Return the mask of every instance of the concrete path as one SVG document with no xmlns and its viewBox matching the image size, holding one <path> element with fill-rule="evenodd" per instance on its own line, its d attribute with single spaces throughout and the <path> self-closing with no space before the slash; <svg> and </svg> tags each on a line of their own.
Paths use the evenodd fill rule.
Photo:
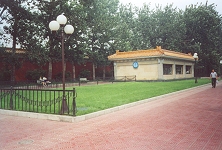
<svg viewBox="0 0 222 150">
<path fill-rule="evenodd" d="M 211 88 L 211 84 L 163 96 L 143 104 L 135 106 L 86 120 L 72 123 L 29 118 L 25 117 L 19 117 L 0 114 L 0 150 L 85 150 L 222 150 L 222 80 L 215 88 Z"/>
</svg>

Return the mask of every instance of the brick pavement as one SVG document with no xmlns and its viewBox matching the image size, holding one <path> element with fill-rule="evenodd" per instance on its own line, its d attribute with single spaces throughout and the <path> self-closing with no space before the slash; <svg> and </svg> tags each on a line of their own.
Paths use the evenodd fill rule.
<svg viewBox="0 0 222 150">
<path fill-rule="evenodd" d="M 155 100 L 139 105 L 79 122 L 71 123 L 29 118 L 4 115 L 0 115 L 0 149 L 3 150 L 74 150 L 222 150 L 222 83 L 219 83 L 215 89 L 208 85 L 203 86 L 163 96 Z"/>
</svg>

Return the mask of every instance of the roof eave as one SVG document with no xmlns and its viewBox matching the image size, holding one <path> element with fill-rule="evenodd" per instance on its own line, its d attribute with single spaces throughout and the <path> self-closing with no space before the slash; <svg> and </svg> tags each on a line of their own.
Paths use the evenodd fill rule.
<svg viewBox="0 0 222 150">
<path fill-rule="evenodd" d="M 170 56 L 164 55 L 161 55 L 157 56 L 150 56 L 146 57 L 148 56 L 144 57 L 135 57 L 121 58 L 109 58 L 107 59 L 111 61 L 126 60 L 140 59 L 151 58 L 158 58 L 162 57 L 163 58 L 167 58 L 180 60 L 193 61 L 191 62 L 196 61 L 194 59 L 190 58 L 191 59 L 187 58 L 185 58 Z"/>
<path fill-rule="evenodd" d="M 127 60 L 140 59 L 150 58 L 154 58 L 163 57 L 161 56 L 152 56 L 146 57 L 148 56 L 145 56 L 141 57 L 134 57 L 120 58 L 109 58 L 107 59 L 111 61 L 120 60 Z"/>
<path fill-rule="evenodd" d="M 165 55 L 163 58 L 165 57 L 166 58 L 174 59 L 181 60 L 194 61 L 196 61 L 192 58 L 184 58 L 180 57 L 168 56 Z"/>
</svg>

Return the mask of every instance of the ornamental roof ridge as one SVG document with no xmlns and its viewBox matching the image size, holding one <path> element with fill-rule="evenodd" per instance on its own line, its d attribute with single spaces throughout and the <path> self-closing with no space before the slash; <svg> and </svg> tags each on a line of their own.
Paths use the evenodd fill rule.
<svg viewBox="0 0 222 150">
<path fill-rule="evenodd" d="M 154 51 L 156 51 L 156 49 L 148 49 L 144 50 L 135 50 L 129 51 L 119 52 L 119 50 L 116 50 L 116 54 L 119 55 L 132 54 L 145 53 L 150 53 Z"/>
<path fill-rule="evenodd" d="M 192 56 L 191 53 L 188 53 L 188 54 L 180 52 L 174 51 L 164 49 L 160 49 L 164 52 L 163 53 L 167 52 L 177 54 L 184 55 L 188 56 L 186 55 L 191 56 Z"/>
<path fill-rule="evenodd" d="M 156 49 L 137 50 L 123 52 L 119 52 L 119 50 L 116 50 L 116 53 L 112 55 L 108 56 L 109 61 L 110 60 L 119 59 L 131 59 L 140 58 L 157 57 L 169 57 L 186 59 L 193 60 L 193 58 L 191 54 L 187 54 L 185 53 L 172 51 L 170 50 L 162 49 L 161 46 L 157 46 Z"/>
</svg>

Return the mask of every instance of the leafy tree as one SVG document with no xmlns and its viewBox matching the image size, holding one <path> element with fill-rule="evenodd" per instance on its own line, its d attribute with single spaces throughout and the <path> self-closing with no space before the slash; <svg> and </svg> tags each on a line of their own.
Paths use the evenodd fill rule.
<svg viewBox="0 0 222 150">
<path fill-rule="evenodd" d="M 221 42 L 222 34 L 222 19 L 220 15 L 216 12 L 214 4 L 208 5 L 207 3 L 205 4 L 195 5 L 191 5 L 187 7 L 184 13 L 184 22 L 186 26 L 186 39 L 188 40 L 193 39 L 192 44 L 187 48 L 190 48 L 192 53 L 197 52 L 199 55 L 199 59 L 198 63 L 201 64 L 203 71 L 202 69 L 202 74 L 208 76 L 210 71 L 214 68 L 214 69 L 219 71 L 219 57 L 222 53 L 222 47 L 221 49 L 222 40 Z"/>
<path fill-rule="evenodd" d="M 16 64 L 20 64 L 20 61 L 22 60 L 19 60 L 17 55 L 16 54 L 16 44 L 24 42 L 22 38 L 19 37 L 24 36 L 26 36 L 27 26 L 26 26 L 30 21 L 32 17 L 31 13 L 28 11 L 26 6 L 29 6 L 29 2 L 28 2 L 24 0 L 2 0 L 4 1 L 0 1 L 0 5 L 2 8 L 1 16 L 3 20 L 8 24 L 4 26 L 4 32 L 12 36 L 12 51 L 11 55 L 9 55 L 7 60 L 9 61 L 8 65 L 10 66 L 11 74 L 11 81 L 14 81 L 15 79 L 15 74 Z"/>
<path fill-rule="evenodd" d="M 155 10 L 151 10 L 149 6 L 144 4 L 144 6 L 139 10 L 138 15 L 138 31 L 141 38 L 141 47 L 142 49 L 159 46 L 162 46 L 162 48 L 175 50 L 176 51 L 180 51 L 179 46 L 184 35 L 186 30 L 185 31 L 185 26 L 182 19 L 182 14 L 181 10 L 177 11 L 177 8 L 173 8 L 173 5 L 168 5 L 163 8 L 159 5 L 157 6 Z"/>
<path fill-rule="evenodd" d="M 85 17 L 86 15 L 84 6 L 81 4 L 76 3 L 76 1 L 72 1 L 69 6 L 67 10 L 67 13 L 70 14 L 70 22 L 74 27 L 75 28 L 74 32 L 68 40 L 67 39 L 65 44 L 66 46 L 66 56 L 65 54 L 66 61 L 68 61 L 72 63 L 73 67 L 72 77 L 73 79 L 77 78 L 75 75 L 75 65 L 77 64 L 81 64 L 85 62 L 85 60 L 87 53 L 87 46 L 86 41 L 87 39 L 85 35 L 87 28 L 87 22 L 84 20 L 86 19 Z M 75 14 L 76 15 L 71 15 L 71 14 Z"/>
<path fill-rule="evenodd" d="M 132 6 L 132 4 L 127 4 L 129 5 L 120 5 L 117 13 L 118 17 L 118 23 L 115 29 L 114 34 L 115 32 L 113 43 L 112 45 L 114 50 L 122 50 L 127 51 L 135 49 L 138 49 L 137 44 L 138 46 L 139 40 L 139 39 L 136 33 L 138 33 L 134 30 L 136 30 L 136 20 L 135 7 Z"/>
<path fill-rule="evenodd" d="M 95 79 L 95 67 L 98 63 L 99 62 L 107 62 L 104 60 L 107 60 L 107 56 L 110 54 L 111 44 L 115 35 L 113 35 L 115 29 L 117 25 L 116 14 L 116 13 L 118 9 L 118 5 L 119 1 L 117 0 L 95 0 L 91 1 L 81 1 L 85 9 L 87 29 L 85 34 L 84 35 L 86 38 L 87 50 L 87 54 L 89 58 L 93 64 L 93 79 Z"/>
</svg>

